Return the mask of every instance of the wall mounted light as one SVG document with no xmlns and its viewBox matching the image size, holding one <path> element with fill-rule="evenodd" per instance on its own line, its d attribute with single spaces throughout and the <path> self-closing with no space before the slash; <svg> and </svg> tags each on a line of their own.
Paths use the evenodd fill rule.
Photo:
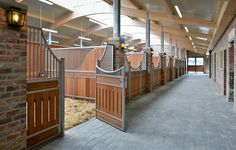
<svg viewBox="0 0 236 150">
<path fill-rule="evenodd" d="M 24 26 L 25 22 L 25 20 L 26 14 L 23 12 L 19 10 L 14 8 L 10 8 L 8 11 L 7 16 L 7 20 L 9 25 L 19 26 L 20 27 Z"/>
<path fill-rule="evenodd" d="M 126 44 L 122 42 L 120 45 L 120 46 L 122 49 L 126 48 Z"/>
<path fill-rule="evenodd" d="M 150 52 L 151 53 L 149 54 L 154 55 L 154 51 L 151 47 Z"/>
</svg>

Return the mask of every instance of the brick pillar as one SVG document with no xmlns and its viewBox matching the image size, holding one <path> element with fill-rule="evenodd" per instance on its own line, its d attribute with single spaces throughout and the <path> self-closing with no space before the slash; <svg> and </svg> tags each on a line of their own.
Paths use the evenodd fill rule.
<svg viewBox="0 0 236 150">
<path fill-rule="evenodd" d="M 187 62 L 185 58 L 184 60 L 184 74 L 188 73 L 187 72 L 187 69 L 186 64 L 187 66 L 186 62 Z"/>
<path fill-rule="evenodd" d="M 146 57 L 146 63 L 147 77 L 147 92 L 151 92 L 152 90 L 153 79 L 152 74 L 152 68 L 153 64 L 152 60 L 152 56 L 150 52 L 150 48 L 145 48 L 147 49 L 144 49 Z"/>
<path fill-rule="evenodd" d="M 235 88 L 234 83 L 234 45 L 232 44 L 230 44 L 230 47 L 228 49 L 228 60 L 227 58 L 228 62 L 228 91 L 227 98 L 228 96 L 228 101 L 232 101 L 230 102 L 234 101 L 234 86 Z"/>
<path fill-rule="evenodd" d="M 170 81 L 174 80 L 173 79 L 173 57 L 170 57 Z"/>
<path fill-rule="evenodd" d="M 125 50 L 122 48 L 121 47 L 122 39 L 118 38 L 113 38 L 109 40 L 108 43 L 114 45 L 113 56 L 113 70 L 119 69 L 120 68 L 124 66 L 125 60 L 124 61 Z"/>
<path fill-rule="evenodd" d="M 181 76 L 184 75 L 184 59 L 181 59 Z"/>
<path fill-rule="evenodd" d="M 7 25 L 6 19 L 6 8 L 0 8 L 0 149 L 10 149 L 14 150 L 19 149 L 26 149 L 26 40 L 27 36 L 25 27 L 14 27 Z"/>
<path fill-rule="evenodd" d="M 180 67 L 179 72 L 179 76 L 182 76 L 182 59 L 180 59 Z"/>
<path fill-rule="evenodd" d="M 166 83 L 166 67 L 165 54 L 164 53 L 160 53 L 161 68 L 161 85 L 167 84 Z"/>
<path fill-rule="evenodd" d="M 179 74 L 180 70 L 179 67 L 180 69 L 180 63 L 179 65 L 180 61 L 177 57 L 176 62 L 176 78 L 178 78 L 180 73 Z"/>
</svg>

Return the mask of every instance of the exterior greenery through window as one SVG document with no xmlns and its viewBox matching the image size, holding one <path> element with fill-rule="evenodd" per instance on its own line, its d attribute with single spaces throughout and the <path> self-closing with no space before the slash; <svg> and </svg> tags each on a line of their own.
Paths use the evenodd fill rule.
<svg viewBox="0 0 236 150">
<path fill-rule="evenodd" d="M 189 58 L 188 59 L 188 66 L 203 66 L 204 65 L 204 61 L 203 57 L 191 57 Z"/>
</svg>

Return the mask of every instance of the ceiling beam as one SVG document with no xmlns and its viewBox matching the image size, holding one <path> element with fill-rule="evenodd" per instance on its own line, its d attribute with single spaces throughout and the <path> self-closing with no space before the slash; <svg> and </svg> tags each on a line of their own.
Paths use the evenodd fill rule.
<svg viewBox="0 0 236 150">
<path fill-rule="evenodd" d="M 236 0 L 226 0 L 228 1 L 224 1 L 223 6 L 221 8 L 220 13 L 218 13 L 217 27 L 214 31 L 213 36 L 213 38 L 210 44 L 209 49 L 212 50 L 214 48 L 218 41 L 224 33 L 230 23 L 235 16 L 236 12 L 235 5 L 236 7 Z"/>
<path fill-rule="evenodd" d="M 40 18 L 40 16 L 33 14 L 29 12 L 27 13 L 27 17 L 30 17 L 35 19 L 39 19 L 40 20 L 41 19 L 46 22 L 48 22 L 52 24 L 54 23 L 53 20 L 45 18 L 45 17 Z M 74 26 L 66 24 L 63 24 L 62 26 L 72 29 L 80 31 L 86 31 L 85 29 L 83 30 L 84 29 L 81 30 L 81 28 Z M 52 26 L 49 28 L 53 29 L 51 28 L 56 28 Z"/>
<path fill-rule="evenodd" d="M 96 7 L 93 6 L 95 5 L 84 5 L 80 7 L 80 9 L 75 10 L 75 11 L 64 16 L 55 21 L 55 23 L 51 26 L 54 26 L 56 28 L 60 26 L 77 18 L 78 18 L 91 15 L 102 14 L 112 14 L 113 9 L 111 5 L 104 6 L 103 3 L 98 3 L 100 2 L 96 3 Z"/>
<path fill-rule="evenodd" d="M 21 3 L 25 0 L 14 0 L 18 3 Z"/>
<path fill-rule="evenodd" d="M 173 10 L 174 9 L 171 9 L 172 6 L 170 1 L 168 0 L 159 0 L 163 5 L 165 7 L 166 11 L 168 14 L 173 14 L 171 15 L 175 14 Z"/>
<path fill-rule="evenodd" d="M 200 50 L 207 51 L 207 48 L 204 48 L 196 46 L 195 45 L 196 49 L 196 50 Z"/>
<path fill-rule="evenodd" d="M 86 29 L 81 29 L 80 27 L 68 24 L 63 24 L 62 26 L 67 28 L 82 32 L 86 32 L 85 33 L 87 36 L 88 34 L 91 29 L 92 28 Z M 53 24 L 53 21 L 50 19 L 45 18 L 43 17 L 41 18 L 37 15 L 33 14 L 29 12 L 27 13 L 27 17 L 30 17 L 36 19 L 41 19 L 46 22 L 48 22 L 52 24 Z M 102 35 L 95 32 L 91 32 L 90 34 L 94 34 L 94 35 L 102 37 Z M 55 27 L 51 26 L 48 28 L 55 29 L 53 28 Z"/>
<path fill-rule="evenodd" d="M 195 47 L 200 47 L 206 49 L 208 49 L 208 46 L 205 46 L 200 44 L 194 43 Z"/>
<path fill-rule="evenodd" d="M 172 33 L 184 35 L 189 37 L 204 36 L 204 37 L 207 36 L 209 35 L 205 35 L 205 34 L 192 31 L 191 32 L 189 31 L 188 33 L 182 30 L 184 29 L 181 29 L 181 25 L 176 23 L 175 23 L 178 28 L 173 31 L 169 30 L 171 29 L 166 29 L 171 33 Z M 166 12 L 171 15 L 176 15 L 174 9 L 173 11 L 173 6 L 171 4 L 170 0 L 160 0 L 160 1 L 164 6 L 167 11 Z M 189 38 L 188 40 L 188 44 L 189 43 L 192 45 L 190 46 L 193 50 L 194 48 L 192 44 L 192 42 Z"/>
<path fill-rule="evenodd" d="M 192 38 L 193 42 L 196 43 L 204 45 L 209 45 L 210 43 L 210 41 L 208 40 L 203 40 L 195 38 Z"/>
<path fill-rule="evenodd" d="M 145 10 L 146 8 L 139 3 L 138 0 L 129 0 L 136 8 L 141 10 Z"/>
<path fill-rule="evenodd" d="M 203 27 L 214 28 L 216 27 L 216 24 L 213 22 L 202 19 L 195 17 L 191 17 L 185 16 L 182 18 L 177 17 L 179 16 L 165 14 L 160 12 L 154 11 L 148 11 L 149 12 L 149 16 L 151 20 L 158 21 L 164 21 L 181 24 L 187 25 L 191 25 Z M 146 13 L 148 12 L 144 10 L 140 10 L 131 8 L 127 8 L 123 7 L 121 9 L 122 11 L 120 12 L 124 15 L 128 15 L 133 17 L 142 18 L 146 18 Z"/>
<path fill-rule="evenodd" d="M 68 14 L 55 21 L 55 23 L 51 26 L 54 26 L 56 28 L 72 20 L 80 17 L 98 14 L 112 14 L 112 6 L 109 5 L 105 6 L 101 4 L 103 3 L 99 3 L 95 4 L 97 5 L 96 7 L 85 5 L 87 6 L 81 6 L 80 9 L 79 9 L 74 12 Z M 202 19 L 194 17 L 189 17 L 185 16 L 184 18 L 179 18 L 178 16 L 165 14 L 160 12 L 153 11 L 149 11 L 149 16 L 151 20 L 156 21 L 164 21 L 181 24 L 188 25 L 192 25 L 205 27 L 214 28 L 216 27 L 215 23 Z M 130 8 L 126 8 L 122 7 L 121 10 L 121 14 L 124 15 L 132 17 L 147 19 L 146 18 L 147 11 Z"/>
</svg>

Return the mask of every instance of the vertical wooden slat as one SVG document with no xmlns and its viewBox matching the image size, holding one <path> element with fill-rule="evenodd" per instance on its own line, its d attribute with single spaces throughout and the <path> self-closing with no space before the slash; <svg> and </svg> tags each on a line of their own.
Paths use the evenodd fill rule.
<svg viewBox="0 0 236 150">
<path fill-rule="evenodd" d="M 42 32 L 38 31 L 40 32 L 39 35 L 40 39 L 39 43 L 40 41 L 40 70 L 41 78 L 44 77 L 44 73 L 43 68 L 45 68 L 44 63 L 43 59 L 44 61 L 44 54 L 42 40 L 42 34 L 40 34 Z"/>
<path fill-rule="evenodd" d="M 102 94 L 101 98 L 100 102 L 101 100 L 101 105 L 102 109 L 100 110 L 104 111 L 104 105 L 105 107 L 104 103 L 104 99 L 105 95 L 104 97 L 105 94 L 104 89 L 102 85 L 100 85 L 100 86 L 102 90 Z"/>
<path fill-rule="evenodd" d="M 96 106 L 96 109 L 99 109 L 99 91 L 99 87 L 96 87 L 96 89 L 98 92 L 96 92 L 96 96 L 97 100 L 96 98 L 96 104 L 95 102 Z"/>
<path fill-rule="evenodd" d="M 56 124 L 59 123 L 59 106 L 60 108 L 59 103 L 59 90 L 57 90 L 56 92 L 55 90 L 56 103 L 56 107 L 55 105 L 56 111 L 56 121 L 55 122 Z"/>
<path fill-rule="evenodd" d="M 33 35 L 32 39 L 33 37 L 32 42 L 33 47 L 32 50 L 33 54 L 33 58 L 35 58 L 35 43 L 34 45 L 35 37 L 35 30 L 33 27 L 33 31 L 32 35 L 33 33 L 32 37 Z M 33 72 L 33 80 L 35 77 L 35 61 L 36 60 L 32 59 L 32 64 L 33 68 L 32 66 Z"/>
<path fill-rule="evenodd" d="M 54 125 L 54 120 L 55 122 L 54 117 L 54 93 L 51 92 L 50 95 L 50 125 Z"/>
<path fill-rule="evenodd" d="M 53 55 L 52 56 L 53 64 L 52 68 L 53 72 L 53 77 L 55 77 L 55 61 Z"/>
<path fill-rule="evenodd" d="M 42 129 L 41 124 L 41 102 L 42 98 L 43 98 L 41 93 L 37 93 L 35 98 L 36 102 L 35 105 L 36 103 L 36 131 L 38 131 Z"/>
<path fill-rule="evenodd" d="M 116 89 L 114 89 L 114 99 L 115 97 L 114 102 L 114 113 L 115 111 L 114 115 L 117 116 L 118 114 L 118 109 L 117 111 L 118 107 L 118 93 Z"/>
<path fill-rule="evenodd" d="M 49 76 L 51 79 L 52 75 L 52 71 L 51 67 L 52 69 L 51 65 L 52 61 L 51 59 L 51 55 L 49 51 L 48 50 L 49 56 L 49 64 L 50 62 L 49 67 L 50 76 Z"/>
<path fill-rule="evenodd" d="M 28 42 L 27 47 L 28 48 L 27 61 L 28 67 L 29 79 L 31 79 L 31 74 L 32 72 L 31 67 L 32 63 L 31 60 L 32 56 L 30 55 L 32 55 L 31 50 L 31 31 L 32 33 L 31 28 L 28 28 L 28 37 L 29 35 L 28 39 L 27 44 Z"/>
<path fill-rule="evenodd" d="M 110 109 L 112 114 L 114 114 L 114 90 L 112 88 L 110 98 L 111 108 Z"/>
<path fill-rule="evenodd" d="M 122 106 L 121 101 L 122 103 L 122 94 L 120 89 L 118 89 L 118 117 L 120 117 L 121 119 L 122 113 L 121 112 Z"/>
<path fill-rule="evenodd" d="M 47 77 L 49 77 L 49 57 L 48 59 L 49 55 L 48 53 L 50 52 L 46 50 L 46 67 L 47 73 Z M 45 51 L 45 47 L 43 45 L 43 47 Z"/>
<path fill-rule="evenodd" d="M 27 118 L 28 122 L 28 129 L 27 134 L 31 134 L 33 131 L 34 122 L 33 124 L 34 117 L 33 114 L 34 109 L 33 111 L 33 95 L 29 95 L 27 96 L 28 110 L 28 114 Z"/>
<path fill-rule="evenodd" d="M 43 117 L 44 115 L 43 119 L 44 117 L 44 126 L 43 124 L 44 128 L 45 128 L 49 127 L 48 116 L 48 98 L 49 96 L 47 92 L 46 91 L 43 95 L 44 98 L 43 99 L 44 103 L 43 101 L 44 108 Z"/>
</svg>

